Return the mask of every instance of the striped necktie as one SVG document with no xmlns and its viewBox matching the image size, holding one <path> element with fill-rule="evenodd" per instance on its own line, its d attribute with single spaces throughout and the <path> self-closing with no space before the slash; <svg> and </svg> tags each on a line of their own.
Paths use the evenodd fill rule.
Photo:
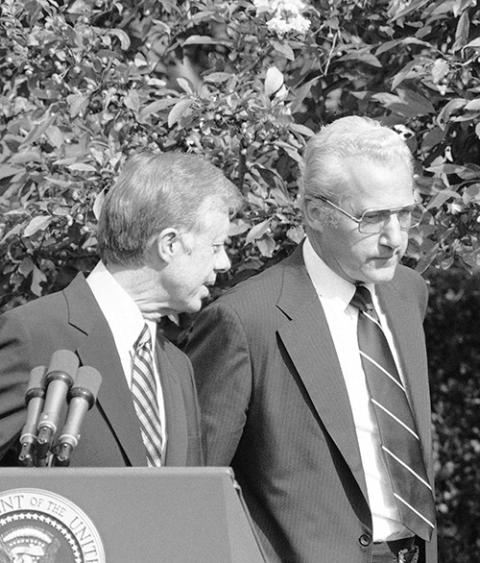
<svg viewBox="0 0 480 563">
<path fill-rule="evenodd" d="M 435 512 L 432 488 L 429 483 L 423 459 L 420 441 L 411 409 L 408 402 L 406 390 L 399 376 L 391 351 L 380 324 L 372 302 L 370 291 L 366 287 L 359 285 L 351 302 L 353 306 L 359 309 L 358 325 L 357 330 L 360 355 L 380 436 L 382 450 L 390 477 L 394 495 L 404 525 L 418 536 L 426 540 L 430 540 L 435 524 Z"/>
<path fill-rule="evenodd" d="M 162 463 L 162 441 L 161 424 L 158 405 L 156 381 L 154 375 L 151 335 L 146 323 L 134 346 L 134 353 L 132 367 L 132 375 L 131 390 L 135 409 L 140 425 L 142 438 L 146 449 L 147 461 L 149 466 L 159 467 Z"/>
</svg>

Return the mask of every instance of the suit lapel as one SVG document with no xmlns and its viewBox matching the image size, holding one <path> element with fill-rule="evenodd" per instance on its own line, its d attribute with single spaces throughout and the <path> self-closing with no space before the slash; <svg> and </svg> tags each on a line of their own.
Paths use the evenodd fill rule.
<svg viewBox="0 0 480 563">
<path fill-rule="evenodd" d="M 186 464 L 186 454 L 188 447 L 187 415 L 182 395 L 182 390 L 178 380 L 178 375 L 174 367 L 171 362 L 165 349 L 166 343 L 165 339 L 157 330 L 157 344 L 156 348 L 157 364 L 161 383 L 165 409 L 165 418 L 167 422 L 167 441 L 165 457 L 165 465 L 172 466 L 180 466 Z"/>
<path fill-rule="evenodd" d="M 279 334 L 302 381 L 319 418 L 322 422 L 349 466 L 363 493 L 367 498 L 366 487 L 352 413 L 345 383 L 323 309 L 305 268 L 300 247 L 285 264 L 283 289 L 277 306 L 289 317 L 279 329 Z"/>
<path fill-rule="evenodd" d="M 141 466 L 146 465 L 146 458 L 138 423 L 128 387 L 112 334 L 83 276 L 78 276 L 64 292 L 69 308 L 69 322 L 86 335 L 77 351 L 82 364 L 91 366 L 98 370 L 102 376 L 102 384 L 98 395 L 97 406 L 102 413 L 123 449 L 128 460 L 133 466 Z"/>
</svg>

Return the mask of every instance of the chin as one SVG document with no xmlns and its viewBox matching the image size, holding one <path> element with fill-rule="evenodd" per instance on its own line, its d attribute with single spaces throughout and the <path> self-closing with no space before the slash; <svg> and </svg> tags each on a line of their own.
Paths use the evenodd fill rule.
<svg viewBox="0 0 480 563">
<path fill-rule="evenodd" d="M 393 278 L 395 274 L 396 267 L 390 267 L 392 268 L 387 268 L 376 270 L 372 272 L 368 272 L 367 277 L 369 282 L 374 284 L 390 282 Z"/>
<path fill-rule="evenodd" d="M 185 307 L 185 312 L 190 313 L 195 313 L 200 311 L 201 310 L 206 299 L 206 297 L 202 296 L 201 298 L 200 296 L 196 298 L 187 303 Z"/>
</svg>

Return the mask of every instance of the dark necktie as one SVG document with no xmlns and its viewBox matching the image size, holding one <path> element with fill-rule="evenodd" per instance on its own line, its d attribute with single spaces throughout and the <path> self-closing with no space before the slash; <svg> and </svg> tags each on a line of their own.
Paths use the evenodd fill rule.
<svg viewBox="0 0 480 563">
<path fill-rule="evenodd" d="M 151 335 L 146 323 L 134 347 L 134 354 L 132 368 L 132 377 L 131 390 L 135 409 L 140 425 L 142 438 L 145 445 L 148 465 L 157 467 L 161 466 L 162 437 L 157 395 L 157 387 L 154 375 Z"/>
<path fill-rule="evenodd" d="M 394 495 L 404 525 L 421 538 L 429 541 L 434 527 L 434 502 L 432 490 L 427 477 L 420 442 L 412 412 L 408 402 L 406 391 L 401 381 L 389 346 L 379 322 L 374 308 L 369 290 L 364 286 L 358 285 L 351 304 L 359 309 L 357 334 L 361 359 L 373 408 L 377 421 L 382 450 L 390 477 Z"/>
</svg>

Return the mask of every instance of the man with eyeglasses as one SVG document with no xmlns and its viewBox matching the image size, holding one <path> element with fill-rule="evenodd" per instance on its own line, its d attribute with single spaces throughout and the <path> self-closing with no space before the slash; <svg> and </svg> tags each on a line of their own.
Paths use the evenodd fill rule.
<svg viewBox="0 0 480 563">
<path fill-rule="evenodd" d="M 408 244 L 409 230 L 417 226 L 423 214 L 414 194 L 412 156 L 403 139 L 390 129 L 370 119 L 355 116 L 338 119 L 310 139 L 305 152 L 301 193 L 306 237 L 292 255 L 279 264 L 238 285 L 199 314 L 186 349 L 196 370 L 208 464 L 233 466 L 269 561 L 295 563 L 380 563 L 394 562 L 435 563 L 436 557 L 428 378 L 422 321 L 427 307 L 427 286 L 416 272 L 399 264 Z"/>
</svg>

